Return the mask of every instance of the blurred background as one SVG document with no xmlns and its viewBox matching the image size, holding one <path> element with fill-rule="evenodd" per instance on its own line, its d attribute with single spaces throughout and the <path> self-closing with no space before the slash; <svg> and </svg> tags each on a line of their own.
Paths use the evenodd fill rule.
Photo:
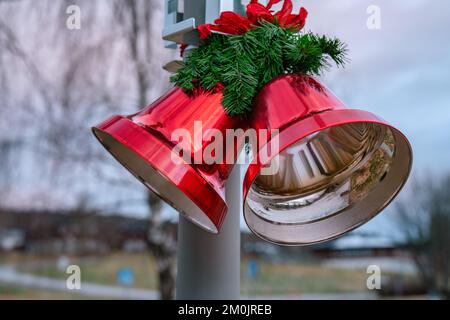
<svg viewBox="0 0 450 320">
<path fill-rule="evenodd" d="M 172 299 L 175 287 L 178 214 L 146 190 L 105 152 L 90 132 L 90 127 L 114 113 L 130 114 L 156 99 L 170 87 L 163 65 L 179 57 L 179 51 L 165 48 L 161 36 L 164 20 L 164 2 L 160 0 L 0 0 L 0 299 Z M 302 5 L 310 11 L 305 30 L 338 37 L 348 44 L 350 62 L 346 69 L 331 69 L 322 79 L 347 105 L 377 113 L 402 130 L 411 141 L 414 151 L 414 165 L 412 175 L 402 194 L 380 215 L 362 227 L 335 241 L 310 247 L 290 248 L 271 245 L 252 236 L 242 221 L 241 255 L 241 289 L 243 298 L 304 299 L 368 299 L 399 298 L 450 299 L 450 44 L 447 33 L 450 27 L 450 1 L 303 0 L 295 1 L 295 11 Z M 78 265 L 81 269 L 82 290 L 68 290 L 66 285 L 68 265 Z M 81 29 L 69 29 L 66 24 L 70 5 L 79 6 L 81 17 Z M 373 271 L 369 266 L 377 266 L 381 272 L 381 290 L 370 290 L 366 283 Z M 378 11 L 380 20 L 375 29 L 369 21 Z"/>
</svg>

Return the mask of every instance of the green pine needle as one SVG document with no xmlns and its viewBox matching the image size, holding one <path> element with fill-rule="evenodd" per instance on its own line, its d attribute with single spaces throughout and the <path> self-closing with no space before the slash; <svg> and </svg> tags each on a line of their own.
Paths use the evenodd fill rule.
<svg viewBox="0 0 450 320">
<path fill-rule="evenodd" d="M 249 31 L 245 35 L 231 36 L 219 34 L 212 34 L 197 48 L 191 51 L 183 66 L 171 78 L 171 82 L 190 94 L 197 88 L 201 88 L 207 91 L 212 91 L 217 85 L 222 84 L 224 88 L 222 101 L 225 111 L 231 116 L 245 115 L 252 110 L 253 101 L 260 89 L 275 77 L 288 73 L 297 73 L 309 75 L 318 75 L 331 66 L 330 60 L 339 67 L 344 66 L 347 61 L 346 55 L 347 51 L 346 45 L 336 38 L 330 38 L 309 33 L 301 34 L 280 27 L 275 24 L 264 22 L 260 26 Z"/>
</svg>

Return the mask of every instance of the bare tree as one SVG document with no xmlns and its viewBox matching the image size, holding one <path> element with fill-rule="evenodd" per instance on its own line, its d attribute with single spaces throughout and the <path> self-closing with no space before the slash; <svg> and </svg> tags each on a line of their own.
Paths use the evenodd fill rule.
<svg viewBox="0 0 450 320">
<path fill-rule="evenodd" d="M 429 181 L 421 181 L 415 183 L 408 198 L 398 202 L 396 206 L 397 216 L 399 228 L 402 232 L 404 239 L 419 272 L 423 283 L 430 292 L 434 292 L 442 295 L 447 298 L 450 298 L 450 191 L 450 174 L 443 179 L 436 183 Z"/>
<path fill-rule="evenodd" d="M 168 300 L 174 298 L 175 294 L 176 264 L 176 253 L 177 249 L 176 230 L 170 222 L 163 218 L 161 208 L 162 204 L 161 200 L 154 193 L 148 193 L 148 201 L 151 212 L 151 216 L 150 221 L 147 238 L 147 244 L 150 251 L 156 261 L 156 265 L 158 273 L 159 288 L 161 299 Z"/>
<path fill-rule="evenodd" d="M 117 18 L 123 26 L 130 54 L 134 67 L 134 76 L 137 86 L 139 105 L 141 107 L 148 103 L 148 91 L 151 85 L 150 78 L 149 62 L 154 58 L 154 50 L 152 40 L 152 22 L 154 18 L 155 11 L 161 3 L 160 1 L 149 0 L 145 1 L 137 0 L 127 0 L 115 2 L 115 10 Z M 175 290 L 176 250 L 176 242 L 175 235 L 171 230 L 167 230 L 167 223 L 162 219 L 161 212 L 162 203 L 159 197 L 149 191 L 147 199 L 150 210 L 150 220 L 147 240 L 148 248 L 155 258 L 157 266 L 159 283 L 159 289 L 162 299 L 173 299 Z"/>
<path fill-rule="evenodd" d="M 21 144 L 27 151 L 28 161 L 22 164 L 16 162 L 12 164 L 23 175 L 26 182 L 37 190 L 42 190 L 42 182 L 46 181 L 51 195 L 63 194 L 63 205 L 77 207 L 86 197 L 91 210 L 96 209 L 102 211 L 116 203 L 129 204 L 139 195 L 141 203 L 148 206 L 150 221 L 147 241 L 149 250 L 156 260 L 161 295 L 162 299 L 172 299 L 174 294 L 176 235 L 170 228 L 162 211 L 163 204 L 159 198 L 148 192 L 142 192 L 142 187 L 124 172 L 97 143 L 90 133 L 89 127 L 114 112 L 125 114 L 133 112 L 149 103 L 150 99 L 160 94 L 169 84 L 162 85 L 164 57 L 167 52 L 162 52 L 161 27 L 163 1 L 157 0 L 90 0 L 30 1 L 4 2 L 0 1 L 0 103 L 1 121 L 5 122 L 5 135 L 0 136 L 0 149 L 14 150 L 8 141 L 22 141 L 12 135 L 13 128 L 19 124 L 28 130 Z M 80 30 L 68 30 L 65 26 L 67 5 L 79 4 L 82 14 L 82 26 Z M 126 191 L 134 197 L 108 200 L 99 206 L 99 189 L 107 190 L 112 187 Z M 5 178 L 11 170 L 3 168 L 0 176 Z M 23 171 L 26 166 L 33 167 L 32 174 Z M 15 150 L 11 157 L 20 158 Z M 50 205 L 50 201 L 45 201 L 45 205 Z"/>
</svg>

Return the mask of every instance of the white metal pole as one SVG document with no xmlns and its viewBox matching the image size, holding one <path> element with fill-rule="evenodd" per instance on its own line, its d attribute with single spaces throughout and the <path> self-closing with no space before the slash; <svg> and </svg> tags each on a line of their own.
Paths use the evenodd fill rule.
<svg viewBox="0 0 450 320">
<path fill-rule="evenodd" d="M 219 235 L 207 233 L 181 216 L 178 229 L 178 269 L 176 287 L 176 299 L 240 299 L 240 227 L 241 205 L 241 184 L 240 165 L 236 165 L 228 181 L 226 189 L 226 198 L 228 206 L 228 212 Z"/>
<path fill-rule="evenodd" d="M 176 299 L 240 299 L 240 230 L 241 202 L 242 193 L 240 165 L 237 164 L 229 177 L 226 188 L 226 199 L 228 206 L 228 212 L 219 235 L 210 234 L 197 227 L 181 216 L 178 228 L 178 266 L 176 286 Z M 197 25 L 204 23 L 210 23 L 219 16 L 221 11 L 237 9 L 239 1 L 233 0 L 184 0 L 184 19 L 195 18 Z"/>
</svg>

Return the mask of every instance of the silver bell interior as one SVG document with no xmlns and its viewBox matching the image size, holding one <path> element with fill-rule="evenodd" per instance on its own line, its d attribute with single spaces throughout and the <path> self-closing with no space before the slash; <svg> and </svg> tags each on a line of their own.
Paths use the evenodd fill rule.
<svg viewBox="0 0 450 320">
<path fill-rule="evenodd" d="M 355 228 L 372 218 L 392 200 L 401 188 L 409 173 L 411 165 L 411 152 L 408 142 L 398 131 L 383 125 L 372 123 L 354 123 L 333 127 L 311 135 L 284 150 L 265 167 L 254 181 L 245 200 L 244 215 L 250 229 L 264 239 L 278 244 L 293 245 L 311 244 L 329 240 Z"/>
</svg>

